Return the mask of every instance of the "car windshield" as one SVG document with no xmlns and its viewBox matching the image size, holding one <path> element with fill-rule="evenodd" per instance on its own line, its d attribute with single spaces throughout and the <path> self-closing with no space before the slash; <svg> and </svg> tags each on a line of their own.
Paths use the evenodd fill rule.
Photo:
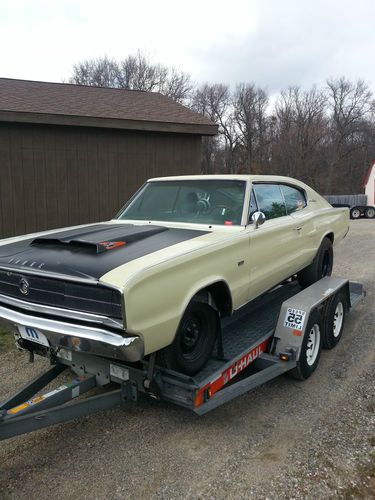
<svg viewBox="0 0 375 500">
<path fill-rule="evenodd" d="M 141 189 L 125 206 L 117 218 L 119 219 L 148 220 L 195 223 L 199 224 L 240 225 L 242 214 L 246 182 L 237 180 L 200 179 L 192 180 L 155 181 L 146 183 Z"/>
</svg>

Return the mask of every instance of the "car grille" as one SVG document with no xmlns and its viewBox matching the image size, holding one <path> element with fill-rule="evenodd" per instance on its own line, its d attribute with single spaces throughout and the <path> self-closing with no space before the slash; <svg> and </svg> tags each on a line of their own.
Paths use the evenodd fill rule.
<svg viewBox="0 0 375 500">
<path fill-rule="evenodd" d="M 0 294 L 33 303 L 102 315 L 117 318 L 122 318 L 122 298 L 120 292 L 100 285 L 95 285 L 75 283 L 51 278 L 19 274 L 14 272 L 0 270 Z M 27 293 L 22 293 L 21 289 L 26 289 L 21 284 L 22 279 L 27 280 L 26 288 Z"/>
</svg>

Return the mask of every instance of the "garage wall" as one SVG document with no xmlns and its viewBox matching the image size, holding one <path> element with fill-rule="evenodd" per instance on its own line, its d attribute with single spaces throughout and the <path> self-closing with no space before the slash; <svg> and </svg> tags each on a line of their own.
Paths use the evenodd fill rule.
<svg viewBox="0 0 375 500">
<path fill-rule="evenodd" d="M 107 129 L 26 124 L 0 122 L 0 171 L 1 175 L 0 190 L 1 202 L 0 237 L 4 237 L 70 225 L 110 219 L 143 183 L 148 177 L 200 173 L 201 151 L 201 137 L 196 135 L 128 131 Z"/>
</svg>

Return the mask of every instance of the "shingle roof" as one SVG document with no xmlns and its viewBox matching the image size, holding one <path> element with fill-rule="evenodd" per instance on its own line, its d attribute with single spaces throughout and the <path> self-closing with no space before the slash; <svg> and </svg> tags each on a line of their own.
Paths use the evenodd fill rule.
<svg viewBox="0 0 375 500">
<path fill-rule="evenodd" d="M 0 121 L 20 121 L 88 126 L 181 132 L 212 135 L 217 133 L 217 126 L 205 117 L 159 93 L 87 86 L 59 83 L 54 83 L 0 78 Z"/>
</svg>

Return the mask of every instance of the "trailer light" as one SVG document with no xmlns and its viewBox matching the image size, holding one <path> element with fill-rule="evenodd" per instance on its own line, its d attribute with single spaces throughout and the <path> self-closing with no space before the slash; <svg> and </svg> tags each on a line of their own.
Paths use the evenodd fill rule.
<svg viewBox="0 0 375 500">
<path fill-rule="evenodd" d="M 199 407 L 202 403 L 202 392 L 198 391 L 196 394 L 194 401 L 194 406 L 195 408 Z"/>
<path fill-rule="evenodd" d="M 282 361 L 287 361 L 285 362 L 289 361 L 290 357 L 289 354 L 285 353 L 280 353 L 279 355 L 279 359 Z"/>
</svg>

